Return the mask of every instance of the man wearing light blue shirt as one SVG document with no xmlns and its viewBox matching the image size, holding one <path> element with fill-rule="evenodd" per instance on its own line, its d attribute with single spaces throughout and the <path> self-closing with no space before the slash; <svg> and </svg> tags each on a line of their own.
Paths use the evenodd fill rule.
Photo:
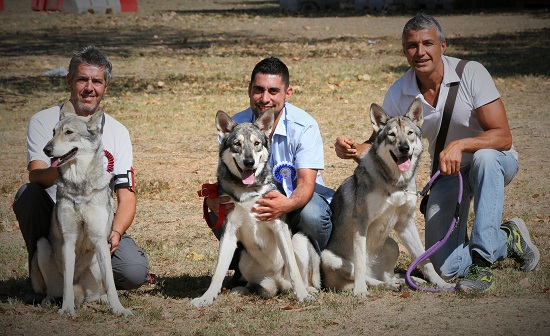
<svg viewBox="0 0 550 336">
<path fill-rule="evenodd" d="M 284 162 L 292 165 L 296 172 L 296 177 L 291 186 L 292 192 L 288 198 L 282 184 L 276 181 L 279 192 L 274 191 L 266 193 L 258 202 L 254 210 L 259 220 L 272 220 L 287 215 L 286 220 L 293 232 L 301 232 L 307 235 L 319 253 L 326 247 L 332 229 L 330 203 L 334 191 L 324 185 L 320 172 L 324 167 L 324 158 L 323 143 L 317 122 L 307 112 L 287 102 L 292 94 L 287 66 L 277 58 L 271 57 L 259 62 L 253 70 L 248 90 L 250 101 L 250 107 L 234 116 L 233 120 L 238 123 L 255 121 L 257 117 L 270 108 L 275 112 L 275 120 L 271 136 L 272 148 L 270 163 L 273 168 Z M 212 199 L 206 198 L 207 205 L 213 215 L 218 216 L 220 204 L 230 202 L 229 196 L 222 196 Z M 230 211 L 234 205 L 226 203 L 226 211 Z M 219 237 L 222 230 L 213 232 Z"/>
</svg>

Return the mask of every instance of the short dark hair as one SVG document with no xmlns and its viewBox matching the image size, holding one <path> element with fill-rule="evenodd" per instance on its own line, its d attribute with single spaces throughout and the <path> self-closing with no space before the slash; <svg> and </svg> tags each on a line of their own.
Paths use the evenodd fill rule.
<svg viewBox="0 0 550 336">
<path fill-rule="evenodd" d="M 105 80 L 108 86 L 112 78 L 112 65 L 108 58 L 101 53 L 94 45 L 90 45 L 85 47 L 81 50 L 75 53 L 71 59 L 68 72 L 71 78 L 73 77 L 77 71 L 78 67 L 83 64 L 100 67 L 103 68 Z"/>
<path fill-rule="evenodd" d="M 281 76 L 284 83 L 287 88 L 290 83 L 290 79 L 288 67 L 279 59 L 275 57 L 268 57 L 257 63 L 252 72 L 251 77 L 251 84 L 254 80 L 257 73 L 272 75 L 277 75 Z"/>
<path fill-rule="evenodd" d="M 405 46 L 406 38 L 408 32 L 412 30 L 413 31 L 417 31 L 426 29 L 435 28 L 437 33 L 438 39 L 440 43 L 444 42 L 446 38 L 438 21 L 430 15 L 421 12 L 418 13 L 406 23 L 403 29 L 402 36 L 402 45 Z"/>
</svg>

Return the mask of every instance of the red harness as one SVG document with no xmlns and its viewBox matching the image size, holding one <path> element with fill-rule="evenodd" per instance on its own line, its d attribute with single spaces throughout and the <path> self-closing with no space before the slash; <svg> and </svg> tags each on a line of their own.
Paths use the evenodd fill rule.
<svg viewBox="0 0 550 336">
<path fill-rule="evenodd" d="M 212 199 L 218 196 L 218 184 L 203 184 L 201 190 L 197 191 L 199 197 L 204 197 L 203 208 L 203 216 L 208 226 L 213 230 L 221 227 L 225 219 L 225 204 L 220 204 L 219 214 L 218 219 L 216 225 L 211 222 L 210 217 L 208 213 L 208 208 L 206 202 L 207 197 Z"/>
</svg>

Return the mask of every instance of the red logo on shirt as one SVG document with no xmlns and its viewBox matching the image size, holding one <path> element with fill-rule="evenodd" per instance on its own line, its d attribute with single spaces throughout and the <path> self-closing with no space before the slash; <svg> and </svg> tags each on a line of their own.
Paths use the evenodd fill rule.
<svg viewBox="0 0 550 336">
<path fill-rule="evenodd" d="M 114 168 L 114 158 L 112 154 L 109 151 L 105 150 L 104 151 L 105 156 L 107 159 L 107 164 L 106 171 L 110 173 L 113 172 Z"/>
</svg>

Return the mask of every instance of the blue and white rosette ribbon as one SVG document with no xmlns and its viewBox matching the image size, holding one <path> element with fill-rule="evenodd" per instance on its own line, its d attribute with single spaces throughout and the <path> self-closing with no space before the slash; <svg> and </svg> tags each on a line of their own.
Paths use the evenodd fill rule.
<svg viewBox="0 0 550 336">
<path fill-rule="evenodd" d="M 276 165 L 273 169 L 273 177 L 280 183 L 281 183 L 287 197 L 291 196 L 293 192 L 293 186 L 292 181 L 296 179 L 297 175 L 296 170 L 291 163 L 287 161 L 283 161 Z"/>
</svg>

